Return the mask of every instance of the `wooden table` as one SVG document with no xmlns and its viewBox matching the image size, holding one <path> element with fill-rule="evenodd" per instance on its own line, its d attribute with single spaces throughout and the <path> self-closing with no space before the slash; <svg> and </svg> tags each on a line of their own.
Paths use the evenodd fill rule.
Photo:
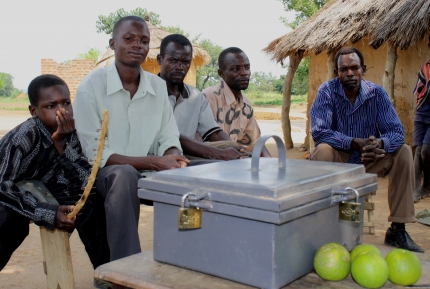
<svg viewBox="0 0 430 289">
<path fill-rule="evenodd" d="M 102 265 L 95 270 L 95 277 L 101 279 L 111 282 L 115 284 L 114 288 L 163 289 L 173 288 L 178 289 L 201 289 L 205 288 L 210 289 L 249 289 L 253 287 L 205 274 L 158 262 L 153 260 L 153 252 L 150 250 Z M 339 282 L 331 282 L 323 280 L 313 272 L 312 272 L 282 288 L 332 288 L 336 289 L 345 288 L 363 288 L 352 280 L 351 275 Z M 415 288 L 430 288 L 430 256 L 425 254 L 417 254 L 423 265 L 422 276 L 418 283 L 413 286 Z M 378 246 L 384 256 L 393 248 L 382 246 Z M 383 288 L 406 288 L 387 282 Z"/>
</svg>

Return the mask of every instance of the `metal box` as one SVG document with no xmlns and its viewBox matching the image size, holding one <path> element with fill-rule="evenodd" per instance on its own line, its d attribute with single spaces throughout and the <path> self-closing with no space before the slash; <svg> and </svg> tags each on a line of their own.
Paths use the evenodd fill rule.
<svg viewBox="0 0 430 289">
<path fill-rule="evenodd" d="M 364 165 L 318 162 L 303 160 L 287 160 L 283 143 L 279 138 L 274 136 L 278 146 L 279 158 L 259 158 L 259 153 L 265 142 L 270 136 L 264 136 L 255 146 L 253 158 L 215 163 L 181 169 L 159 172 L 152 177 L 139 180 L 138 197 L 154 201 L 154 234 L 153 243 L 155 260 L 206 273 L 257 287 L 270 289 L 279 288 L 312 271 L 314 254 L 319 247 L 330 242 L 340 243 L 350 250 L 362 241 L 363 224 L 362 219 L 365 195 L 377 190 L 377 176 L 365 173 Z M 178 230 L 178 213 L 182 196 L 189 192 L 196 194 L 186 199 L 185 206 L 202 208 L 202 228 L 194 230 Z M 361 208 L 361 222 L 352 222 L 339 219 L 339 202 L 351 200 L 355 203 L 355 197 L 344 187 L 352 187 L 358 191 Z"/>
</svg>

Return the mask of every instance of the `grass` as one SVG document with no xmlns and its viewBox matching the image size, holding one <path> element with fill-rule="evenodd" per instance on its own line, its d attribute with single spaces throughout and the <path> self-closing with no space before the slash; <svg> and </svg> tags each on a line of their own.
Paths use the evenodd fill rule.
<svg viewBox="0 0 430 289">
<path fill-rule="evenodd" d="M 251 101 L 252 105 L 265 107 L 278 106 L 282 106 L 282 103 L 283 95 L 279 93 L 273 92 L 268 92 L 264 93 L 259 91 L 250 91 L 245 93 L 245 94 Z M 293 104 L 306 103 L 307 101 L 307 95 L 292 95 L 291 98 L 291 103 Z"/>
<path fill-rule="evenodd" d="M 8 110 L 13 111 L 26 111 L 28 110 L 28 106 L 24 107 L 14 107 L 0 106 L 0 109 Z"/>
<path fill-rule="evenodd" d="M 0 108 L 2 109 L 16 111 L 20 110 L 25 111 L 23 110 L 28 110 L 29 101 L 28 98 L 20 95 L 20 96 L 14 98 L 10 97 L 0 97 Z"/>
</svg>

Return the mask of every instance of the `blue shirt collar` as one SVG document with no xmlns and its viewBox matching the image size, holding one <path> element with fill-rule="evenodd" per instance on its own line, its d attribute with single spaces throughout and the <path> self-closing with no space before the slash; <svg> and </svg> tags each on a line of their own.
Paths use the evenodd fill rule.
<svg viewBox="0 0 430 289">
<path fill-rule="evenodd" d="M 357 107 L 364 103 L 367 99 L 374 97 L 374 94 L 370 92 L 372 90 L 369 84 L 366 80 L 362 79 L 360 83 L 360 87 L 356 100 L 354 107 Z M 336 78 L 336 82 L 333 89 L 333 92 L 342 97 L 347 101 L 349 102 L 349 99 L 347 98 L 342 85 L 339 78 Z"/>
</svg>

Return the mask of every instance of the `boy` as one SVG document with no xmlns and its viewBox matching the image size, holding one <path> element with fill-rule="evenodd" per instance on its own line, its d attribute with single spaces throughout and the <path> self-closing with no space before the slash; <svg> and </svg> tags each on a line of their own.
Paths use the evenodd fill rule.
<svg viewBox="0 0 430 289">
<path fill-rule="evenodd" d="M 16 127 L 0 140 L 0 271 L 4 268 L 13 253 L 29 233 L 29 221 L 33 220 L 36 225 L 43 226 L 51 230 L 55 228 L 70 231 L 76 228 L 85 247 L 94 268 L 109 261 L 109 248 L 107 244 L 105 216 L 104 212 L 103 201 L 99 195 L 95 194 L 89 197 L 80 215 L 76 218 L 69 220 L 66 216 L 67 212 L 71 210 L 81 194 L 91 170 L 91 166 L 82 154 L 82 150 L 75 131 L 74 122 L 69 90 L 65 82 L 60 78 L 54 75 L 41 75 L 32 80 L 28 88 L 28 93 L 30 102 L 29 109 L 32 117 Z M 15 184 L 24 180 L 36 180 L 42 182 L 56 199 L 60 205 L 51 204 L 39 201 L 29 192 L 20 190 Z"/>
</svg>

